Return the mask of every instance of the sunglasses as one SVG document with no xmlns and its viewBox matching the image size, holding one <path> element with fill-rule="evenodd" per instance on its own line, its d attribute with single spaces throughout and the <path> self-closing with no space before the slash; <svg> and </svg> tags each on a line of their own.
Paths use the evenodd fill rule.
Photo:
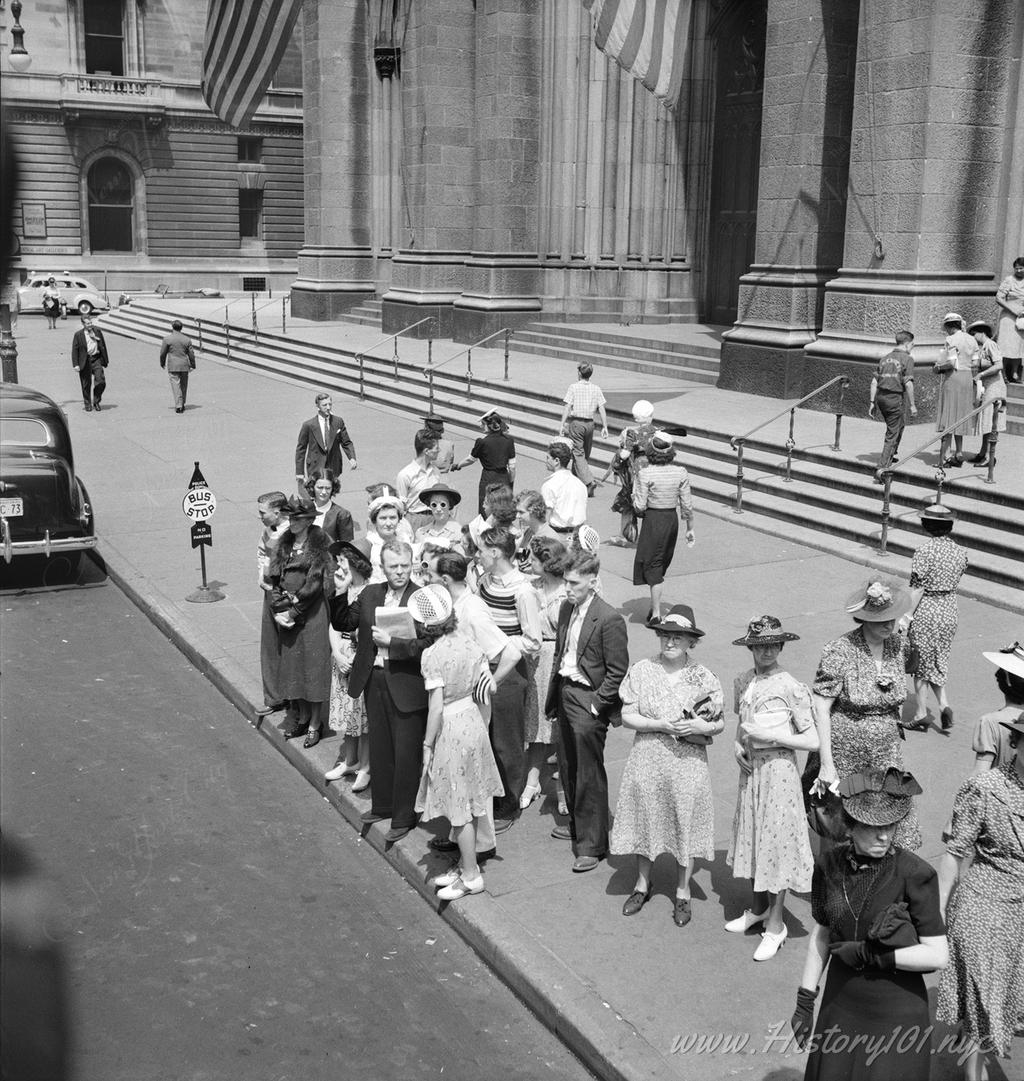
<svg viewBox="0 0 1024 1081">
<path fill-rule="evenodd" d="M 450 505 L 447 501 L 441 500 L 439 501 L 430 501 L 428 505 L 433 509 L 450 509 Z"/>
</svg>

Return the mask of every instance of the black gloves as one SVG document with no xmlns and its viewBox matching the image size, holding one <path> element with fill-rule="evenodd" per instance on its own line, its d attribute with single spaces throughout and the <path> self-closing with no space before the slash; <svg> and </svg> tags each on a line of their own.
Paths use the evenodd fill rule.
<svg viewBox="0 0 1024 1081">
<path fill-rule="evenodd" d="M 847 941 L 834 943 L 829 946 L 830 955 L 837 958 L 849 967 L 859 971 L 868 968 L 875 968 L 884 971 L 892 971 L 895 966 L 893 950 L 888 950 L 869 940 Z"/>
<path fill-rule="evenodd" d="M 817 989 L 812 991 L 800 986 L 797 992 L 797 1005 L 791 1019 L 791 1025 L 797 1045 L 803 1050 L 812 1033 L 814 1005 L 818 993 Z"/>
</svg>

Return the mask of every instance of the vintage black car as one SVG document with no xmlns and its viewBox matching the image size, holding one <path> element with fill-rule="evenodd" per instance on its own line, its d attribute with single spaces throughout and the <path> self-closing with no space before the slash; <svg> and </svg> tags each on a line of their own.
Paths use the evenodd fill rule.
<svg viewBox="0 0 1024 1081">
<path fill-rule="evenodd" d="M 82 552 L 96 547 L 93 514 L 86 489 L 75 473 L 67 419 L 62 409 L 44 393 L 16 384 L 0 382 L 0 555 L 9 565 L 16 556 L 65 557 L 76 567 Z"/>
</svg>

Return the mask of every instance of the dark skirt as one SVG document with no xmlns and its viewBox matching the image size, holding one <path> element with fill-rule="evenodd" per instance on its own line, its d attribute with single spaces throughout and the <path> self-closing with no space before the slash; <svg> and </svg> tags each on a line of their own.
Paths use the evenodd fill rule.
<svg viewBox="0 0 1024 1081">
<path fill-rule="evenodd" d="M 508 469 L 494 470 L 482 468 L 478 491 L 478 513 L 484 517 L 484 497 L 487 487 L 492 484 L 501 483 L 512 487 L 512 482 Z"/>
<path fill-rule="evenodd" d="M 931 1050 L 929 1006 L 922 974 L 899 971 L 888 973 L 855 971 L 838 960 L 832 960 L 829 967 L 804 1081 L 929 1081 Z"/>
<path fill-rule="evenodd" d="M 278 689 L 283 700 L 303 700 L 311 702 L 327 702 L 330 696 L 331 660 L 326 603 L 321 595 L 305 616 L 305 622 L 291 629 L 277 626 L 279 643 L 280 662 L 278 670 Z"/>
<path fill-rule="evenodd" d="M 633 585 L 657 585 L 663 582 L 673 557 L 678 536 L 679 518 L 675 507 L 666 509 L 648 509 L 643 518 L 636 549 L 633 571 Z"/>
</svg>

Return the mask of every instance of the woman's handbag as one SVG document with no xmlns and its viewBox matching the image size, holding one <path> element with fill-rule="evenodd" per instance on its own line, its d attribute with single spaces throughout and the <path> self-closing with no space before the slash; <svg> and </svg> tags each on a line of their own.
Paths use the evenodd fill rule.
<svg viewBox="0 0 1024 1081">
<path fill-rule="evenodd" d="M 711 721 L 711 695 L 706 695 L 690 706 L 687 712 L 706 721 Z M 678 741 L 690 743 L 699 746 L 707 746 L 713 743 L 713 737 L 702 733 L 694 733 L 688 735 L 676 737 Z"/>
<path fill-rule="evenodd" d="M 904 653 L 904 666 L 906 674 L 916 675 L 920 664 L 920 653 L 916 644 L 908 644 Z"/>
<path fill-rule="evenodd" d="M 888 949 L 896 949 L 917 945 L 919 941 L 917 932 L 910 918 L 907 901 L 893 902 L 880 911 L 871 924 L 865 938 Z"/>
<path fill-rule="evenodd" d="M 839 841 L 845 836 L 846 830 L 843 823 L 841 802 L 838 795 L 828 790 L 823 795 L 812 791 L 809 796 L 807 817 L 809 830 L 818 836 L 831 841 Z"/>
</svg>

